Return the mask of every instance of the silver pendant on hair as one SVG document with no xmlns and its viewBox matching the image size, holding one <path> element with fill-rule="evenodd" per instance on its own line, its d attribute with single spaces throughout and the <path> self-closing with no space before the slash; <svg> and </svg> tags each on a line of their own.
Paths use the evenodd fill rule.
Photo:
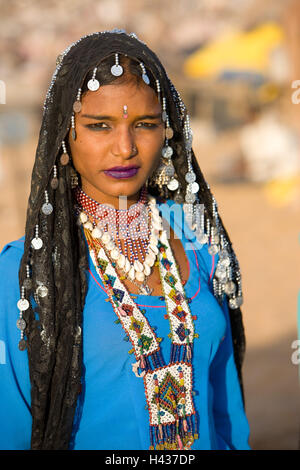
<svg viewBox="0 0 300 470">
<path fill-rule="evenodd" d="M 32 247 L 36 250 L 39 250 L 43 245 L 43 243 L 41 239 L 39 238 L 34 238 L 31 242 Z"/>
<path fill-rule="evenodd" d="M 119 54 L 115 54 L 115 64 L 111 67 L 111 71 L 112 75 L 116 76 L 117 77 L 121 76 L 123 73 L 123 67 L 119 64 L 118 55 Z"/>
<path fill-rule="evenodd" d="M 47 296 L 48 292 L 48 288 L 44 285 L 42 284 L 38 286 L 36 290 L 36 294 L 40 297 L 42 298 Z"/>
<path fill-rule="evenodd" d="M 25 311 L 29 308 L 29 304 L 28 300 L 23 298 L 24 299 L 20 299 L 17 303 L 17 306 L 20 311 Z"/>
<path fill-rule="evenodd" d="M 167 185 L 167 188 L 172 191 L 174 191 L 179 188 L 179 183 L 177 179 L 173 178 Z"/>
<path fill-rule="evenodd" d="M 49 203 L 44 203 L 42 207 L 42 211 L 45 215 L 49 215 L 53 212 L 53 208 L 52 204 L 48 202 Z"/>
<path fill-rule="evenodd" d="M 194 172 L 190 171 L 186 173 L 185 178 L 186 182 L 189 183 L 194 183 L 196 180 L 196 176 Z"/>
<path fill-rule="evenodd" d="M 173 149 L 169 145 L 165 145 L 167 146 L 163 147 L 162 152 L 162 157 L 168 159 L 172 157 L 173 153 Z"/>
<path fill-rule="evenodd" d="M 24 331 L 26 327 L 26 323 L 24 319 L 23 318 L 19 318 L 16 323 L 17 328 L 22 331 Z"/>
<path fill-rule="evenodd" d="M 87 86 L 90 91 L 97 91 L 99 89 L 100 85 L 99 81 L 95 78 L 96 76 L 97 68 L 94 68 L 93 72 L 93 76 L 92 77 L 88 82 Z"/>
</svg>

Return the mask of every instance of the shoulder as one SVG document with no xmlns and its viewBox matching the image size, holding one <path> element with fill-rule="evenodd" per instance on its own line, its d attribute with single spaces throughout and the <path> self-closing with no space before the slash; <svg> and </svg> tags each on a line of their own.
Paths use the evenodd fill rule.
<svg viewBox="0 0 300 470">
<path fill-rule="evenodd" d="M 4 246 L 0 254 L 0 302 L 6 302 L 12 296 L 18 295 L 19 287 L 19 268 L 21 260 L 23 255 L 24 249 L 24 236 L 18 240 L 13 241 Z"/>
<path fill-rule="evenodd" d="M 13 270 L 17 267 L 18 269 L 24 250 L 24 237 L 20 238 L 20 239 L 10 242 L 4 246 L 0 254 L 0 271 L 3 272 L 3 270 Z"/>
</svg>

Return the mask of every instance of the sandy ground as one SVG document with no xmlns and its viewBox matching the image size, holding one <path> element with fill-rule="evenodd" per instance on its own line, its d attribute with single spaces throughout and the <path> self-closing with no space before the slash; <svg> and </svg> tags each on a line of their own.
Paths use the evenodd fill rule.
<svg viewBox="0 0 300 470">
<path fill-rule="evenodd" d="M 284 197 L 278 197 L 278 189 L 246 183 L 226 184 L 217 182 L 214 176 L 218 169 L 220 155 L 225 154 L 224 149 L 229 144 L 226 138 L 207 146 L 201 145 L 201 151 L 197 152 L 200 164 L 218 203 L 220 213 L 232 240 L 241 268 L 245 302 L 243 306 L 243 311 L 247 342 L 247 349 L 244 367 L 244 383 L 246 399 L 246 408 L 251 430 L 250 446 L 254 449 L 297 449 L 299 444 L 300 411 L 298 367 L 291 362 L 292 342 L 297 339 L 297 298 L 300 287 L 299 263 L 300 259 L 299 241 L 300 197 L 295 184 L 288 192 L 284 191 Z M 25 145 L 8 149 L 0 149 L 0 209 L 1 222 L 0 246 L 23 235 L 31 169 L 34 157 L 36 141 L 34 139 Z"/>
</svg>

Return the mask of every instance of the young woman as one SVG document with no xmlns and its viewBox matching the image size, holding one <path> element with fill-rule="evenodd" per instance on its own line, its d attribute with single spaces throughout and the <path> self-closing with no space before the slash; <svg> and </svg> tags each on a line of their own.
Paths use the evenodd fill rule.
<svg viewBox="0 0 300 470">
<path fill-rule="evenodd" d="M 6 246 L 1 253 L 0 339 L 5 348 L 5 359 L 1 365 L 1 416 L 0 447 L 6 449 L 248 449 L 248 427 L 243 400 L 241 370 L 245 344 L 240 308 L 242 297 L 239 265 L 217 210 L 217 205 L 201 172 L 192 150 L 192 135 L 186 108 L 156 55 L 134 35 L 116 30 L 82 37 L 60 56 L 46 99 L 29 200 L 25 237 Z"/>
</svg>

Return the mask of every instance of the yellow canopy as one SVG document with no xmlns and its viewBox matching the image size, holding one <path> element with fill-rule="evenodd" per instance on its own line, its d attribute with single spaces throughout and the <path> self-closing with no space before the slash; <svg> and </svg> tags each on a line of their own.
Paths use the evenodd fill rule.
<svg viewBox="0 0 300 470">
<path fill-rule="evenodd" d="M 263 73 L 267 71 L 270 53 L 276 46 L 280 45 L 283 41 L 284 34 L 282 29 L 277 23 L 265 23 L 254 29 L 248 32 L 237 32 L 226 34 L 210 44 L 192 54 L 186 61 L 184 65 L 184 72 L 188 77 L 195 78 L 209 78 L 220 75 L 224 70 L 246 71 Z"/>
</svg>

